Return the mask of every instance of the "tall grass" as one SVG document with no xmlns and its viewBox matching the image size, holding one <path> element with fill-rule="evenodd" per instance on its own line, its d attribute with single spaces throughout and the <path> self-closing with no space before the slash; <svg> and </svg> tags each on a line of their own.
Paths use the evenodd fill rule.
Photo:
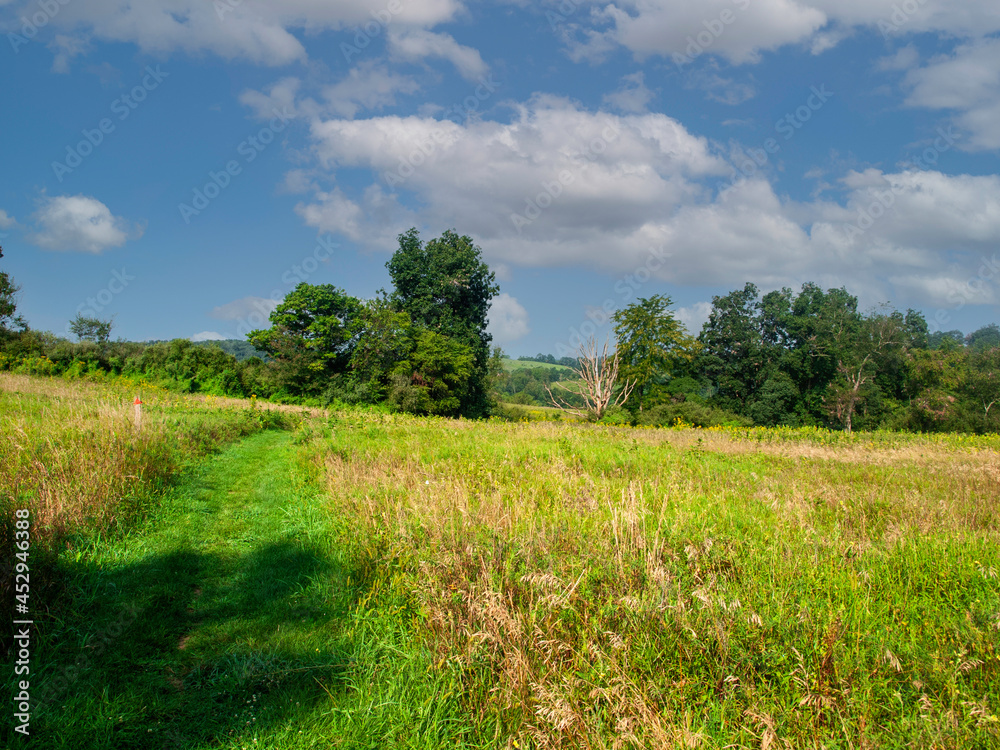
<svg viewBox="0 0 1000 750">
<path fill-rule="evenodd" d="M 131 525 L 144 506 L 184 463 L 225 443 L 264 428 L 288 425 L 295 418 L 286 411 L 259 408 L 249 401 L 178 396 L 150 386 L 141 388 L 143 401 L 141 431 L 133 424 L 133 401 L 138 389 L 127 383 L 111 381 L 101 384 L 0 373 L 0 510 L 7 523 L 16 507 L 31 510 L 32 542 L 36 549 L 47 549 L 78 537 L 91 537 Z M 5 550 L 10 549 L 9 539 L 3 540 Z"/>
<path fill-rule="evenodd" d="M 713 430 L 623 430 L 591 425 L 470 423 L 343 411 L 332 425 L 332 436 L 310 447 L 316 471 L 326 473 L 330 512 L 350 530 L 341 540 L 368 595 L 360 608 L 397 610 L 412 632 L 413 648 L 430 653 L 430 679 L 461 679 L 450 700 L 461 701 L 483 745 L 502 747 L 1000 747 L 1000 465 L 996 438 L 967 441 L 856 435 L 849 441 L 828 441 L 825 435 Z"/>
</svg>

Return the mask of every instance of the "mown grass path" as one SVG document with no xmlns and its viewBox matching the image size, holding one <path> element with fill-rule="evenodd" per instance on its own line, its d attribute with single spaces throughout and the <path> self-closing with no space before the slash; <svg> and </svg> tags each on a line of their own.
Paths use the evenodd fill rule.
<svg viewBox="0 0 1000 750">
<path fill-rule="evenodd" d="M 333 554 L 317 545 L 324 527 L 316 520 L 314 494 L 294 468 L 295 451 L 288 434 L 272 431 L 256 435 L 213 456 L 180 483 L 145 527 L 118 541 L 97 544 L 69 565 L 67 605 L 54 607 L 61 620 L 45 624 L 35 662 L 36 705 L 31 744 L 41 749 L 260 747 L 266 735 L 268 748 L 302 746 L 316 721 L 304 719 L 328 708 L 333 697 L 346 694 L 345 683 L 355 648 L 343 623 L 352 603 L 346 577 Z"/>
</svg>

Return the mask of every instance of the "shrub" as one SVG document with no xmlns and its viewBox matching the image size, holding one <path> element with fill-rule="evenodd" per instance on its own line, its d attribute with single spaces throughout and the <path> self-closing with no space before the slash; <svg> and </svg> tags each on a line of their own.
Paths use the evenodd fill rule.
<svg viewBox="0 0 1000 750">
<path fill-rule="evenodd" d="M 725 425 L 750 427 L 754 424 L 752 420 L 728 411 L 690 401 L 685 401 L 680 403 L 662 404 L 644 412 L 638 413 L 638 425 L 664 427 L 674 425 L 679 418 L 685 424 L 700 427 L 708 427 Z"/>
</svg>

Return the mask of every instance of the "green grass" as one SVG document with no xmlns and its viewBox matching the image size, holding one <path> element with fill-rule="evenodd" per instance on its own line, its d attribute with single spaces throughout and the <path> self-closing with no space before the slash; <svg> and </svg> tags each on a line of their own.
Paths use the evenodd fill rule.
<svg viewBox="0 0 1000 750">
<path fill-rule="evenodd" d="M 54 614 L 41 628 L 41 642 L 35 646 L 33 746 L 50 750 L 86 748 L 267 748 L 420 746 L 436 747 L 461 741 L 463 723 L 455 704 L 435 700 L 450 682 L 424 679 L 430 664 L 427 654 L 403 651 L 411 646 L 409 606 L 402 599 L 385 612 L 364 607 L 366 571 L 355 571 L 333 540 L 353 536 L 349 521 L 324 515 L 307 470 L 297 466 L 296 451 L 289 434 L 271 432 L 251 437 L 211 458 L 165 498 L 159 511 L 140 529 L 116 541 L 99 541 L 61 562 L 69 588 L 64 601 L 49 603 Z M 8 727 L 5 740 L 17 746 Z"/>
<path fill-rule="evenodd" d="M 497 738 L 491 746 L 615 747 L 618 740 L 647 747 L 988 747 L 1000 745 L 1000 598 L 998 592 L 1000 465 L 995 448 L 909 439 L 901 445 L 876 450 L 859 434 L 850 445 L 828 445 L 817 435 L 771 445 L 707 430 L 627 430 L 583 425 L 487 425 L 345 414 L 316 455 L 328 472 L 332 512 L 355 520 L 360 531 L 356 551 L 374 570 L 396 570 L 393 596 L 403 589 L 425 617 L 414 638 L 464 675 L 461 701 L 479 738 Z M 366 549 L 365 539 L 381 539 L 379 547 Z"/>
<path fill-rule="evenodd" d="M 508 358 L 503 358 L 502 361 L 505 371 L 511 372 L 523 369 L 533 369 L 537 368 L 544 369 L 560 370 L 569 373 L 575 372 L 572 368 L 562 365 L 541 362 L 521 360 L 516 360 Z"/>
<path fill-rule="evenodd" d="M 556 748 L 988 748 L 1000 746 L 1000 455 L 995 437 L 975 441 L 862 434 L 834 439 L 822 431 L 646 430 L 581 424 L 472 422 L 343 410 L 291 433 L 270 431 L 250 436 L 191 467 L 139 527 L 61 552 L 58 563 L 66 587 L 46 605 L 34 651 L 33 695 L 50 696 L 33 720 L 37 748 L 259 748 L 399 747 Z M 4 724 L 0 745 L 19 746 Z"/>
</svg>

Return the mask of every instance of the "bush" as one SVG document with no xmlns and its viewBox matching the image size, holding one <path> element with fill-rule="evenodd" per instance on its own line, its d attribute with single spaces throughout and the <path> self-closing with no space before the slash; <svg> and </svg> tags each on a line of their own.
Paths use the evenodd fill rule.
<svg viewBox="0 0 1000 750">
<path fill-rule="evenodd" d="M 620 406 L 612 406 L 606 410 L 604 414 L 598 422 L 602 424 L 613 425 L 628 425 L 632 424 L 632 415 L 624 408 Z"/>
<path fill-rule="evenodd" d="M 753 420 L 734 413 L 691 401 L 685 401 L 680 403 L 662 404 L 644 412 L 638 413 L 638 424 L 643 426 L 664 427 L 675 425 L 678 419 L 687 424 L 699 427 L 708 427 L 725 425 L 730 426 L 753 426 Z"/>
</svg>

